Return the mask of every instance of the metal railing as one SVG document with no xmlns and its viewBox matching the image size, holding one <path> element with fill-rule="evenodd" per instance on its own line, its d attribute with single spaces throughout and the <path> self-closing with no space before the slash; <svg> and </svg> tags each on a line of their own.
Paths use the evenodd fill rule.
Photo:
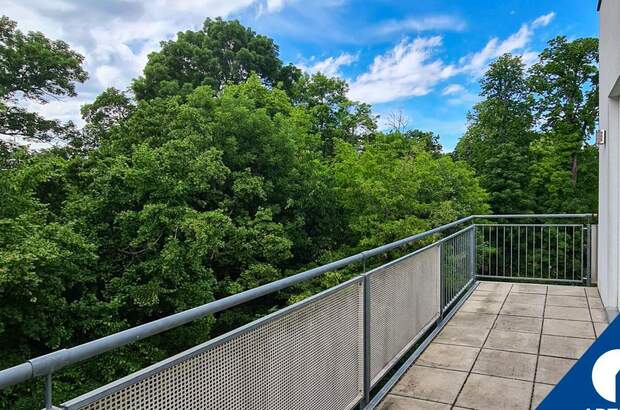
<svg viewBox="0 0 620 410">
<path fill-rule="evenodd" d="M 483 279 L 496 279 L 563 282 L 577 284 L 590 284 L 592 276 L 593 245 L 597 243 L 591 238 L 596 227 L 589 218 L 584 218 L 583 223 L 515 223 L 509 222 L 480 224 L 476 224 L 477 264 L 477 277 Z"/>
<path fill-rule="evenodd" d="M 512 278 L 503 264 L 500 271 L 498 243 L 515 256 L 515 249 L 504 244 L 504 236 L 493 245 L 483 231 L 500 225 L 474 224 L 476 219 L 514 218 L 518 216 L 471 216 L 244 292 L 77 346 L 44 355 L 0 372 L 0 389 L 42 375 L 46 380 L 45 407 L 52 408 L 52 373 L 115 348 L 149 337 L 351 264 L 362 263 L 360 276 L 60 405 L 62 409 L 112 409 L 112 408 L 347 408 L 358 406 L 373 408 L 434 335 L 449 319 L 464 298 L 472 289 L 476 276 L 491 277 L 490 266 L 496 269 L 495 278 Z M 368 271 L 365 269 L 370 258 L 435 235 L 435 242 L 388 263 Z M 590 218 L 593 215 L 542 215 L 536 218 Z M 482 268 L 483 259 L 490 254 L 496 258 L 495 264 Z M 404 362 L 386 382 L 388 376 L 399 363 Z M 521 263 L 535 263 L 529 255 Z"/>
</svg>

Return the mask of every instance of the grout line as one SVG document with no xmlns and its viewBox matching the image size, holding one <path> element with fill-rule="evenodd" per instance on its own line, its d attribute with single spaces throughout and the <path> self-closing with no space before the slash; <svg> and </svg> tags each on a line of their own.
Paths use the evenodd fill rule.
<svg viewBox="0 0 620 410">
<path fill-rule="evenodd" d="M 457 369 L 435 365 L 431 365 L 415 363 L 412 367 L 415 366 L 427 368 L 437 369 L 450 371 L 462 373 L 468 373 L 471 371 L 469 370 L 465 370 Z"/>
<path fill-rule="evenodd" d="M 473 374 L 491 377 L 509 380 L 512 380 L 524 382 L 534 382 L 534 380 L 529 380 L 520 378 L 503 376 L 486 373 L 482 373 L 475 371 L 477 372 L 472 371 L 471 373 Z"/>
<path fill-rule="evenodd" d="M 591 321 L 590 321 L 592 329 L 593 329 L 595 337 L 595 341 L 598 337 L 597 336 L 596 329 L 594 326 L 594 322 L 592 316 L 590 304 L 589 300 L 586 296 L 586 299 L 588 307 L 588 311 Z M 587 293 L 586 294 L 587 296 Z"/>
<path fill-rule="evenodd" d="M 488 339 L 491 332 L 490 329 L 482 344 L 482 346 L 479 350 L 467 375 L 457 394 L 456 395 L 454 400 L 452 404 L 452 407 L 456 406 L 458 399 L 461 394 L 464 387 L 467 382 L 476 363 L 482 350 Z M 500 308 L 500 312 L 503 307 L 514 285 L 511 283 L 508 291 Z M 494 316 L 495 317 L 491 326 L 492 330 L 500 314 Z"/>
<path fill-rule="evenodd" d="M 534 377 L 532 385 L 532 389 L 530 398 L 529 407 L 527 408 L 531 409 L 533 404 L 534 395 L 534 391 L 537 377 L 537 372 L 540 354 L 540 349 L 542 344 L 542 340 L 544 321 L 544 315 L 543 318 L 543 324 L 542 324 L 540 332 L 539 337 L 538 349 L 536 357 L 536 363 L 534 371 Z M 548 287 L 547 290 L 545 294 L 545 311 L 546 309 L 546 304 L 548 293 Z"/>
<path fill-rule="evenodd" d="M 450 405 L 450 403 L 437 401 L 437 400 L 430 399 L 407 395 L 401 393 L 397 393 L 391 392 L 388 394 L 400 397 L 429 402 L 441 404 L 446 405 Z"/>
</svg>

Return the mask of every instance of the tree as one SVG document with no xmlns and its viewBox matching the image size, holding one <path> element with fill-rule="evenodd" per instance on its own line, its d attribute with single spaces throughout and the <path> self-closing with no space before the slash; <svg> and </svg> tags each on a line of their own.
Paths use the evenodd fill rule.
<svg viewBox="0 0 620 410">
<path fill-rule="evenodd" d="M 439 141 L 439 135 L 436 134 L 430 131 L 427 132 L 416 129 L 414 130 L 409 130 L 404 133 L 405 138 L 420 144 L 421 147 L 436 157 L 440 156 L 443 148 Z"/>
<path fill-rule="evenodd" d="M 28 111 L 17 103 L 23 99 L 45 104 L 51 99 L 76 95 L 74 84 L 84 82 L 87 78 L 87 73 L 82 69 L 83 57 L 72 49 L 63 40 L 52 41 L 39 32 L 30 32 L 26 35 L 16 28 L 18 24 L 3 15 L 0 19 L 0 135 L 47 141 L 61 134 L 67 129 L 67 125 L 55 120 L 46 119 L 36 113 Z"/>
<path fill-rule="evenodd" d="M 468 130 L 455 148 L 455 157 L 468 162 L 481 178 L 481 184 L 490 194 L 490 203 L 494 213 L 515 213 L 528 211 L 532 205 L 528 187 L 529 181 L 528 169 L 531 159 L 528 147 L 533 140 L 533 119 L 530 111 L 532 102 L 525 76 L 524 67 L 520 57 L 505 54 L 492 63 L 480 82 L 481 90 L 480 95 L 486 99 L 474 106 L 473 110 L 468 116 Z"/>
<path fill-rule="evenodd" d="M 135 107 L 130 99 L 125 93 L 113 88 L 108 88 L 98 96 L 92 103 L 86 104 L 81 107 L 81 114 L 86 124 L 82 130 L 71 144 L 85 149 L 98 147 L 111 131 L 113 127 L 122 123 L 128 118 Z"/>
<path fill-rule="evenodd" d="M 452 221 L 460 216 L 488 212 L 487 194 L 480 186 L 471 169 L 462 162 L 455 162 L 448 156 L 436 157 L 416 142 L 398 133 L 392 133 L 387 135 L 380 135 L 360 153 L 348 144 L 340 143 L 333 166 L 339 203 L 344 207 L 350 238 L 359 251 L 373 247 Z"/>
<path fill-rule="evenodd" d="M 389 112 L 387 115 L 386 122 L 391 131 L 395 131 L 398 132 L 403 133 L 407 127 L 409 120 L 407 116 L 404 113 L 402 109 L 397 109 L 399 110 Z"/>
<path fill-rule="evenodd" d="M 596 190 L 597 184 L 585 187 L 580 182 L 580 176 L 587 180 L 591 178 L 583 173 L 595 171 L 590 165 L 580 171 L 580 163 L 591 161 L 587 156 L 591 155 L 588 141 L 594 131 L 598 114 L 598 40 L 594 38 L 585 38 L 569 41 L 562 35 L 549 41 L 548 46 L 540 55 L 540 61 L 530 69 L 530 85 L 536 96 L 535 114 L 544 136 L 544 143 L 538 144 L 536 151 L 539 165 L 533 169 L 537 192 L 551 191 L 561 193 L 565 201 L 569 198 L 581 198 L 583 192 Z M 596 202 L 579 200 L 572 204 L 579 209 L 591 211 L 596 208 Z M 542 205 L 554 209 L 563 206 L 560 198 Z"/>
<path fill-rule="evenodd" d="M 373 133 L 377 130 L 377 116 L 372 114 L 371 108 L 368 104 L 352 101 L 347 97 L 348 85 L 345 81 L 336 77 L 328 77 L 320 73 L 310 76 L 305 74 L 296 85 L 293 92 L 293 100 L 295 104 L 305 108 L 312 115 L 312 130 L 321 136 L 323 143 L 323 152 L 325 156 L 332 157 L 338 140 L 345 141 L 358 147 L 372 138 Z"/>
<path fill-rule="evenodd" d="M 150 54 L 142 76 L 136 79 L 133 84 L 133 90 L 138 100 L 177 95 L 190 93 L 196 87 L 206 85 L 219 93 L 227 83 L 242 83 L 254 72 L 266 85 L 273 86 L 280 85 L 285 88 L 289 87 L 300 77 L 300 70 L 290 65 L 284 66 L 278 55 L 278 47 L 270 38 L 257 34 L 250 29 L 243 26 L 237 21 L 226 21 L 218 18 L 205 20 L 202 30 L 179 32 L 176 39 L 161 43 L 161 50 Z"/>
</svg>

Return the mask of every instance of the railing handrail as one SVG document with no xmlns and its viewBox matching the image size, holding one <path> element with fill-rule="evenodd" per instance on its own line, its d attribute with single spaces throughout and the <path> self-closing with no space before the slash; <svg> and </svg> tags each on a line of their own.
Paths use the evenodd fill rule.
<svg viewBox="0 0 620 410">
<path fill-rule="evenodd" d="M 0 371 L 0 389 L 40 376 L 47 375 L 72 364 L 80 362 L 108 351 L 146 338 L 183 325 L 207 316 L 275 292 L 326 273 L 386 252 L 422 239 L 464 223 L 480 218 L 489 219 L 516 218 L 577 218 L 592 217 L 596 214 L 513 214 L 509 215 L 472 215 L 421 233 L 416 234 L 315 268 L 254 288 L 190 309 L 180 312 L 79 345 L 69 348 L 59 350 L 29 360 L 23 363 Z"/>
</svg>

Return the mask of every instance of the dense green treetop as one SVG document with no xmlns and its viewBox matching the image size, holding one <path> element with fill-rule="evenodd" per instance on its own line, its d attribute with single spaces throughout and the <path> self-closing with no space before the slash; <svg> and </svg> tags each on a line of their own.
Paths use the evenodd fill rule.
<svg viewBox="0 0 620 410">
<path fill-rule="evenodd" d="M 66 96 L 75 96 L 75 83 L 86 81 L 87 73 L 82 69 L 83 57 L 69 47 L 67 43 L 59 40 L 52 41 L 39 32 L 30 32 L 25 34 L 16 28 L 16 23 L 5 16 L 0 16 L 0 134 L 42 140 L 49 140 L 64 131 L 64 125 L 57 121 L 43 118 L 39 114 L 28 111 L 16 103 L 23 99 L 44 103 L 51 99 Z"/>
<path fill-rule="evenodd" d="M 133 89 L 137 99 L 141 99 L 186 94 L 198 86 L 206 85 L 219 92 L 228 83 L 238 83 L 247 79 L 251 73 L 256 73 L 265 84 L 273 86 L 280 84 L 284 87 L 289 87 L 300 76 L 300 70 L 292 66 L 284 66 L 278 55 L 278 47 L 270 38 L 257 34 L 249 28 L 244 27 L 237 21 L 225 21 L 219 18 L 206 20 L 202 30 L 180 32 L 175 40 L 161 42 L 161 50 L 150 54 L 142 76 L 134 80 Z"/>
<path fill-rule="evenodd" d="M 528 170 L 531 157 L 528 147 L 535 137 L 532 131 L 533 121 L 531 110 L 532 101 L 526 81 L 523 64 L 520 57 L 507 54 L 493 62 L 480 82 L 482 101 L 476 104 L 469 116 L 469 125 L 467 131 L 456 147 L 455 156 L 468 162 L 481 177 L 481 184 L 490 194 L 490 203 L 495 213 L 515 213 L 528 211 L 532 206 L 528 188 Z"/>
</svg>

